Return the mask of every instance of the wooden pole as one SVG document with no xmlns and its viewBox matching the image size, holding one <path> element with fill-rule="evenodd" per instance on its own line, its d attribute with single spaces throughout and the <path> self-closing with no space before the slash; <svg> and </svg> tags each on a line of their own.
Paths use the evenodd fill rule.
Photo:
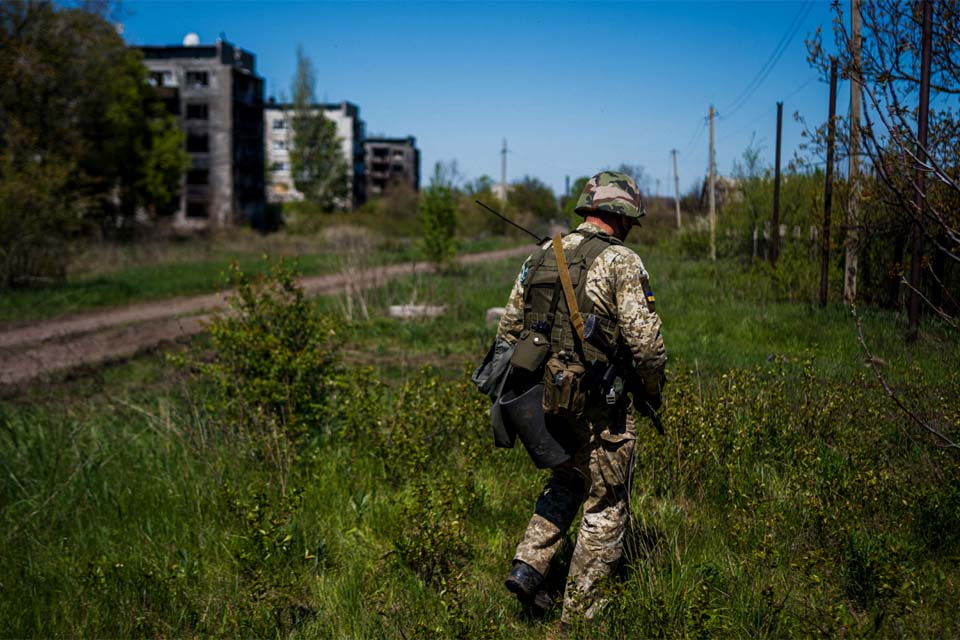
<svg viewBox="0 0 960 640">
<path fill-rule="evenodd" d="M 917 169 L 916 181 L 917 185 L 915 196 L 916 208 L 913 230 L 913 241 L 910 278 L 911 292 L 910 291 L 908 342 L 915 342 L 919 331 L 921 271 L 923 248 L 923 219 L 926 197 L 924 168 L 921 164 Z M 931 57 L 932 49 L 932 0 L 924 0 L 922 4 L 922 33 L 921 76 L 918 121 L 918 140 L 919 146 L 917 153 L 920 163 L 927 162 L 927 144 Z"/>
<path fill-rule="evenodd" d="M 828 292 L 828 278 L 830 254 L 830 236 L 832 197 L 832 190 L 834 155 L 835 139 L 835 123 L 837 84 L 837 61 L 834 57 L 831 61 L 827 149 L 825 186 L 824 197 L 824 214 L 822 234 L 820 297 L 820 308 L 826 307 Z"/>
<path fill-rule="evenodd" d="M 782 120 L 782 114 L 783 102 L 777 102 L 776 148 L 775 153 L 775 175 L 773 205 L 773 234 L 771 255 L 770 257 L 771 265 L 775 265 L 779 254 L 780 202 L 781 160 Z"/>
<path fill-rule="evenodd" d="M 681 216 L 679 192 L 679 184 L 677 166 L 677 149 L 672 149 L 674 181 L 675 191 L 675 205 L 677 229 L 681 229 L 682 225 Z"/>
<path fill-rule="evenodd" d="M 710 233 L 710 256 L 712 261 L 716 261 L 716 218 L 715 195 L 715 160 L 714 137 L 714 109 L 711 104 L 709 111 L 710 146 L 709 153 L 709 211 Z"/>
<path fill-rule="evenodd" d="M 507 194 L 508 193 L 506 173 L 507 171 L 507 156 L 508 150 L 506 137 L 504 138 L 502 144 L 501 157 L 501 187 L 505 203 L 508 199 Z"/>
<path fill-rule="evenodd" d="M 849 41 L 850 55 L 850 111 L 849 160 L 848 177 L 849 191 L 847 211 L 847 232 L 845 245 L 844 300 L 850 303 L 856 299 L 857 289 L 860 215 L 859 211 L 860 197 L 859 164 L 861 96 L 859 80 L 861 76 L 861 27 L 860 0 L 851 0 L 851 36 Z"/>
</svg>

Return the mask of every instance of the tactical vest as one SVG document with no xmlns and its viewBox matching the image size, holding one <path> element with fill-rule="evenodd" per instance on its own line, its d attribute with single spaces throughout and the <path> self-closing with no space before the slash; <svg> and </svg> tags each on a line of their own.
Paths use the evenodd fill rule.
<svg viewBox="0 0 960 640">
<path fill-rule="evenodd" d="M 573 327 L 569 311 L 560 281 L 556 258 L 551 243 L 545 249 L 541 247 L 539 254 L 532 255 L 527 272 L 523 278 L 524 290 L 524 329 L 536 331 L 545 335 L 549 332 L 550 351 L 555 354 L 562 353 L 570 357 L 576 356 L 582 364 L 607 363 L 607 357 L 590 343 L 582 344 Z M 612 245 L 623 245 L 620 241 L 610 235 L 587 231 L 574 231 L 585 237 L 575 249 L 565 251 L 570 276 L 578 306 L 582 315 L 593 314 L 597 316 L 599 328 L 606 336 L 609 344 L 616 344 L 619 333 L 616 320 L 599 312 L 587 295 L 587 274 L 595 259 L 606 249 Z"/>
</svg>

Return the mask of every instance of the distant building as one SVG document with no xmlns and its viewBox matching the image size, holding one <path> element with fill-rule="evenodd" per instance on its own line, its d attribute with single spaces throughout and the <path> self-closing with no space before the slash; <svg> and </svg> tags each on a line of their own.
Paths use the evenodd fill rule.
<svg viewBox="0 0 960 640">
<path fill-rule="evenodd" d="M 738 202 L 741 200 L 743 195 L 740 189 L 741 185 L 739 180 L 734 177 L 716 175 L 715 178 L 715 203 L 717 210 L 723 209 L 726 204 Z M 709 198 L 709 175 L 703 181 L 700 194 L 699 203 L 700 207 L 705 210 L 708 208 Z"/>
<path fill-rule="evenodd" d="M 292 129 L 293 105 L 275 103 L 272 97 L 264 111 L 265 135 L 265 150 L 269 175 L 269 184 L 267 197 L 270 202 L 280 202 L 303 199 L 303 195 L 295 189 L 291 174 L 289 153 L 293 144 L 293 133 Z M 363 144 L 366 124 L 359 118 L 359 108 L 354 104 L 345 101 L 337 104 L 313 104 L 313 114 L 322 110 L 323 115 L 335 124 L 348 168 L 348 200 L 343 204 L 349 209 L 364 203 L 366 191 Z"/>
<path fill-rule="evenodd" d="M 512 187 L 508 184 L 504 183 L 498 183 L 491 186 L 491 191 L 495 198 L 502 202 L 507 202 L 508 194 Z"/>
<path fill-rule="evenodd" d="M 420 177 L 420 155 L 413 136 L 403 138 L 369 138 L 364 141 L 364 150 L 366 170 L 366 190 L 368 196 L 382 194 L 391 183 L 407 183 L 414 189 L 419 191 Z"/>
<path fill-rule="evenodd" d="M 190 157 L 190 166 L 185 176 L 175 220 L 177 227 L 200 228 L 248 223 L 262 224 L 265 212 L 264 171 L 264 129 L 263 79 L 256 74 L 254 55 L 221 39 L 212 45 L 200 45 L 195 35 L 190 33 L 182 46 L 140 46 L 151 80 L 186 133 L 186 150 Z"/>
</svg>

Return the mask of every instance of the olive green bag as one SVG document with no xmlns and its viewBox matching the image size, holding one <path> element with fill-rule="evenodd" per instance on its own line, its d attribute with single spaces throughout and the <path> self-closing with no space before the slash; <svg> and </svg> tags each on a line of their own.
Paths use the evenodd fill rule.
<svg viewBox="0 0 960 640">
<path fill-rule="evenodd" d="M 510 362 L 513 367 L 531 373 L 537 372 L 543 364 L 550 352 L 550 340 L 544 335 L 531 329 L 525 329 L 521 333 Z"/>
</svg>

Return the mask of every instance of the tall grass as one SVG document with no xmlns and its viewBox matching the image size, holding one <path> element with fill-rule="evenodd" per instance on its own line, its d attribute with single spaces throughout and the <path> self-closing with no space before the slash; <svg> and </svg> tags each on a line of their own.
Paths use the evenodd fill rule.
<svg viewBox="0 0 960 640">
<path fill-rule="evenodd" d="M 486 307 L 503 304 L 520 260 L 404 280 L 370 294 L 371 320 L 336 320 L 344 365 L 335 395 L 281 487 L 259 442 L 220 410 L 210 389 L 155 355 L 100 372 L 93 378 L 56 381 L 0 403 L 0 524 L 0 617 L 10 636 L 185 636 L 212 635 L 394 638 L 550 637 L 559 613 L 554 607 L 543 622 L 529 618 L 501 584 L 543 478 L 522 452 L 491 449 L 484 400 L 465 383 L 466 365 L 479 359 L 494 329 L 483 320 Z M 598 620 L 577 630 L 581 637 L 778 637 L 798 635 L 958 635 L 954 605 L 960 595 L 960 471 L 956 454 L 936 447 L 888 401 L 866 368 L 848 312 L 840 306 L 823 311 L 795 301 L 732 262 L 713 267 L 645 248 L 671 357 L 664 439 L 641 425 L 627 566 L 609 588 L 610 603 Z M 861 309 L 872 347 L 896 389 L 923 418 L 955 435 L 960 427 L 957 340 L 930 324 L 916 349 L 904 349 L 898 316 Z M 401 323 L 386 318 L 385 308 L 414 296 L 449 306 L 445 318 Z M 570 544 L 550 576 L 553 596 L 560 594 Z M 207 341 L 192 346 L 205 360 L 216 356 Z M 334 301 L 320 301 L 319 308 L 336 315 Z"/>
</svg>

